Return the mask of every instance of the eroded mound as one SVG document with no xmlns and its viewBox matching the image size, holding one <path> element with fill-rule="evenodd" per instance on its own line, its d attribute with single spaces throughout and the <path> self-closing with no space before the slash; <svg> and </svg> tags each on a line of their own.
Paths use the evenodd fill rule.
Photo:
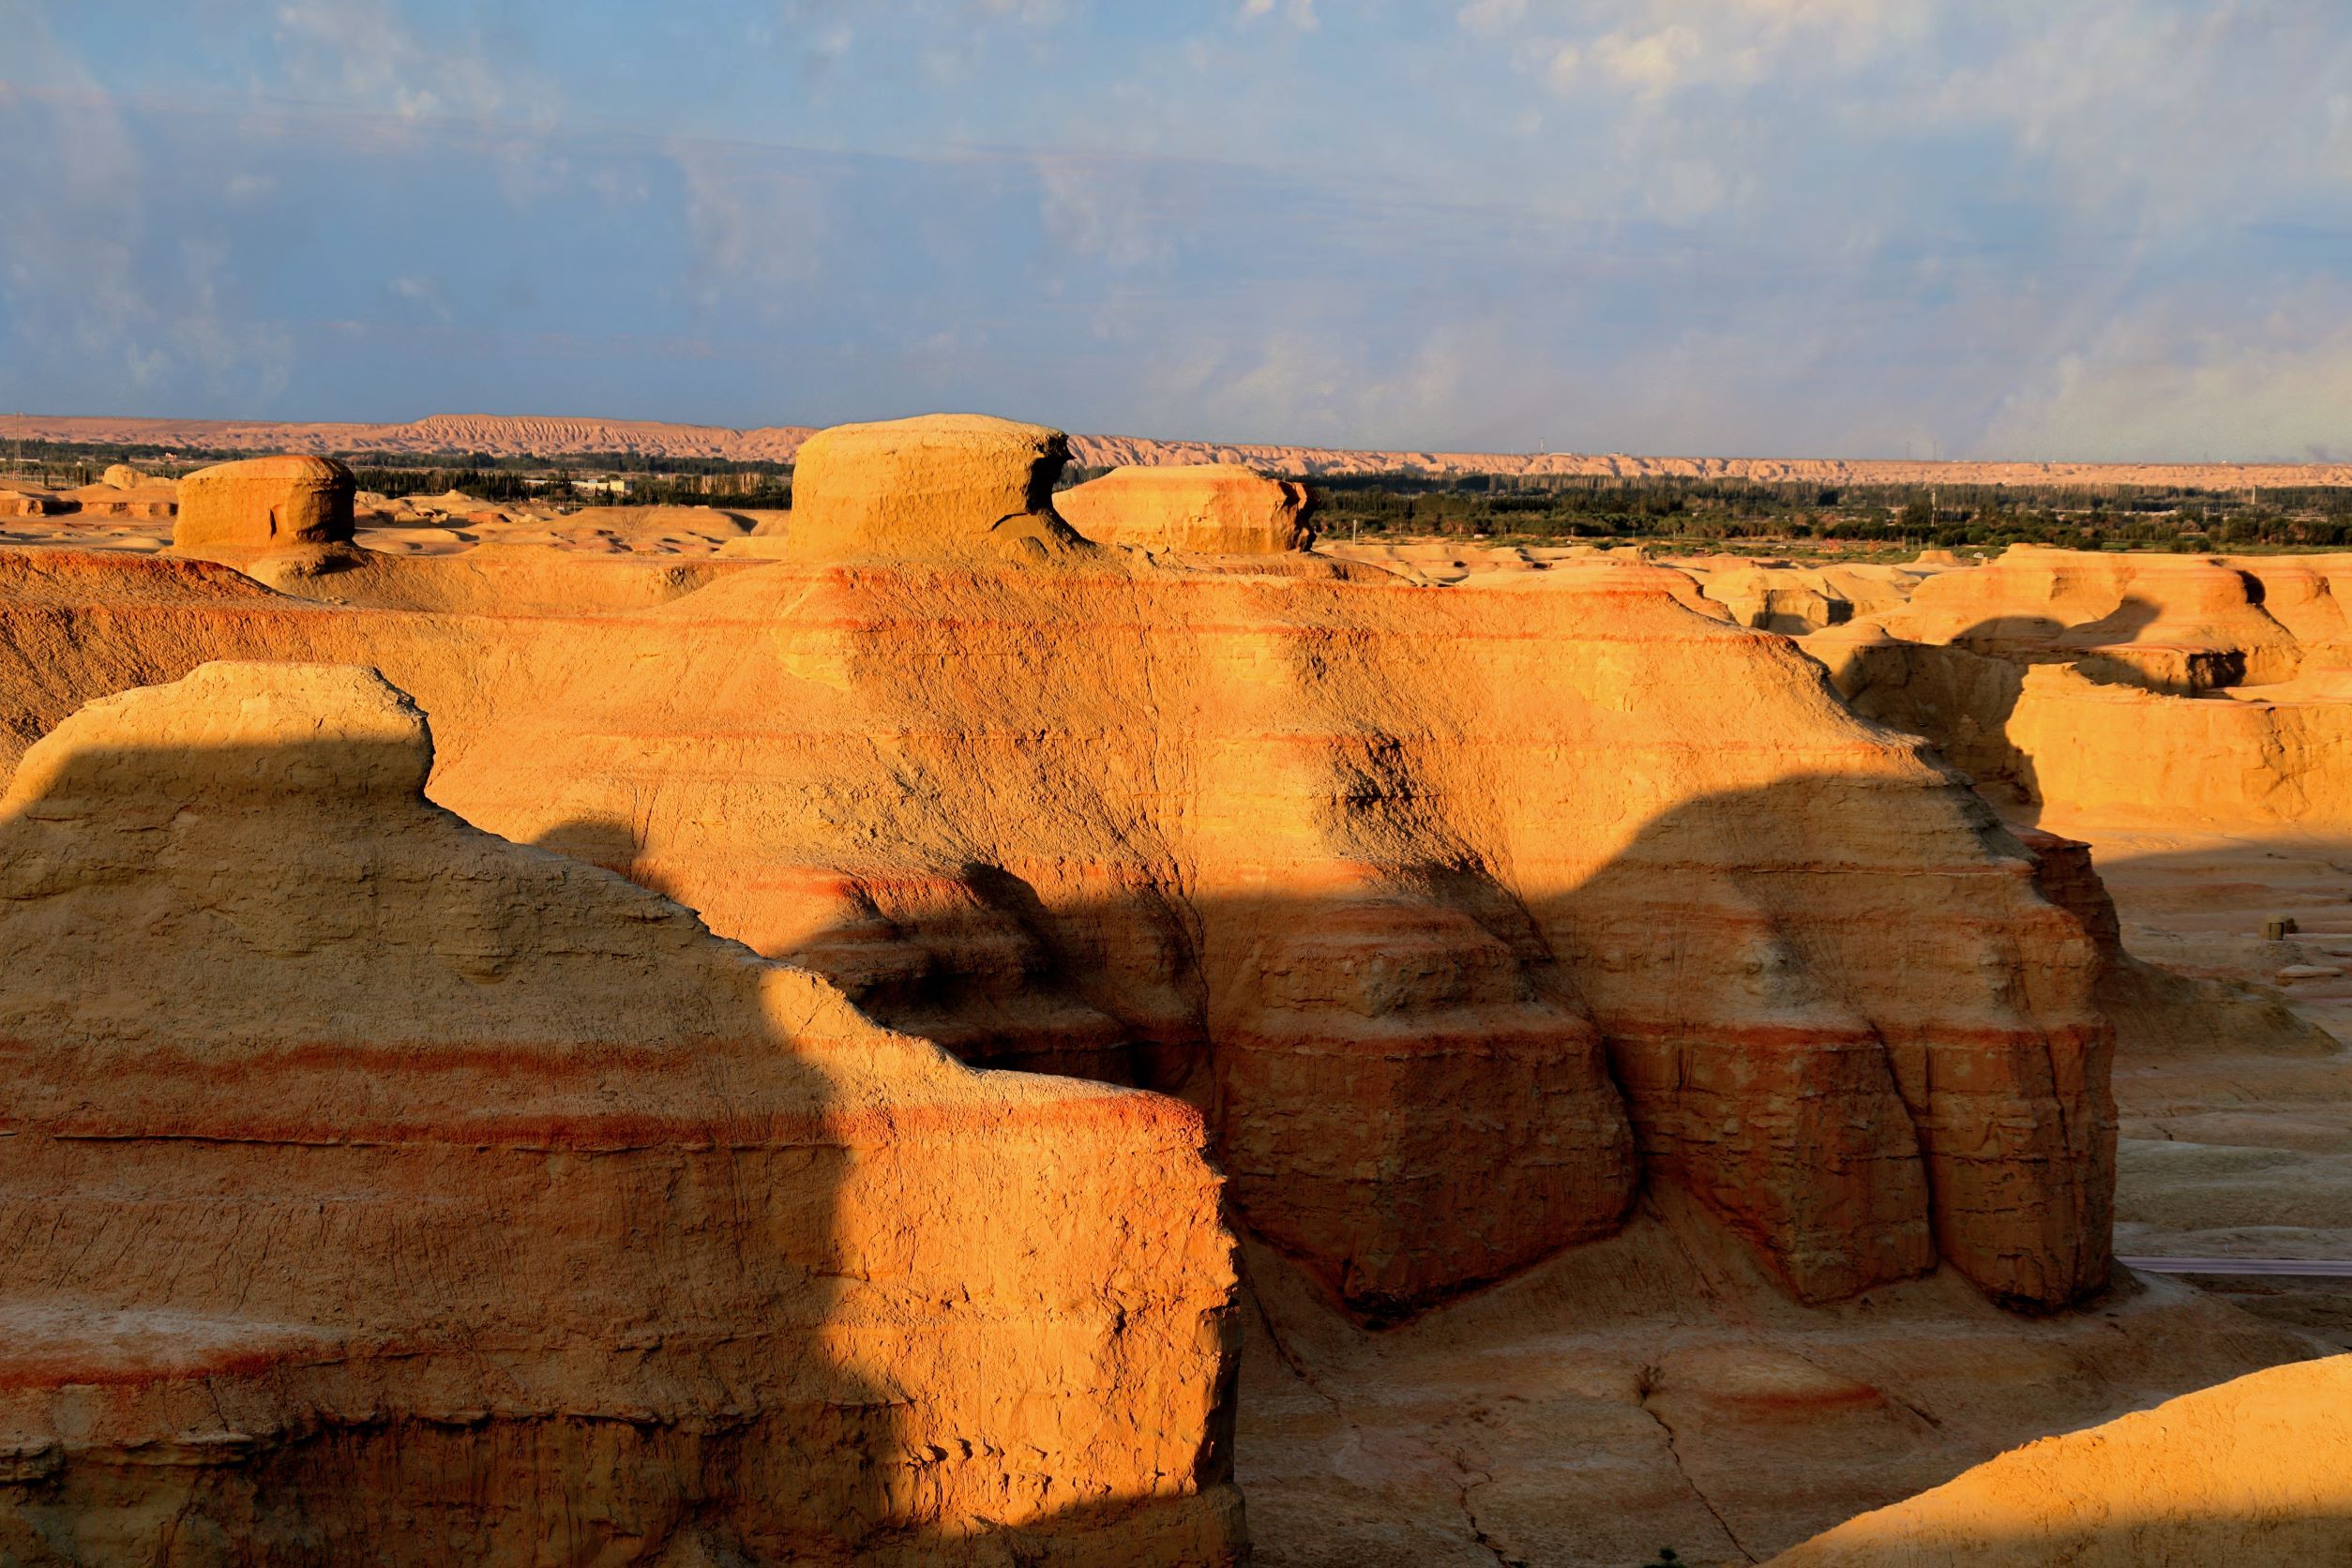
<svg viewBox="0 0 2352 1568">
<path fill-rule="evenodd" d="M 1307 549 L 1314 541 L 1310 498 L 1304 485 L 1274 478 L 1236 463 L 1123 469 L 1059 493 L 1053 500 L 1058 512 L 1085 536 L 1094 542 L 1176 552 L 1269 554 Z"/>
<path fill-rule="evenodd" d="M 0 806 L 0 1032 L 10 1091 L 0 1115 L 0 1559 L 31 1563 L 197 1559 L 300 1562 L 1228 1560 L 1240 1547 L 1229 1436 L 1232 1271 L 1197 1115 L 1171 1100 L 1030 1076 L 976 1076 L 926 1043 L 875 1028 L 824 982 L 713 938 L 687 910 L 590 866 L 483 835 L 421 797 L 432 756 L 422 716 L 373 672 L 346 667 L 219 664 L 84 707 L 24 756 Z"/>
<path fill-rule="evenodd" d="M 1056 430 L 979 415 L 933 415 L 890 422 L 836 427 L 810 438 L 797 454 L 788 546 L 791 558 L 809 563 L 877 558 L 950 557 L 976 553 L 1042 555 L 1081 542 L 1053 512 L 1051 489 L 1068 457 L 1067 436 Z"/>
<path fill-rule="evenodd" d="M 184 554 L 342 542 L 354 537 L 355 483 L 351 470 L 336 460 L 303 455 L 250 459 L 199 470 L 179 481 L 177 515 L 173 533 L 173 549 Z"/>
</svg>

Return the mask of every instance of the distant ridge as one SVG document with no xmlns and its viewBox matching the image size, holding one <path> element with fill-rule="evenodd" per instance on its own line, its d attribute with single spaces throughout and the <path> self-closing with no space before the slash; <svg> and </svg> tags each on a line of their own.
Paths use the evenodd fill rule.
<svg viewBox="0 0 2352 1568">
<path fill-rule="evenodd" d="M 2209 490 L 2352 487 L 2352 463 L 2128 463 L 1929 461 L 1887 460 L 1676 458 L 1563 454 L 1489 454 L 1421 450 L 1353 450 L 1112 436 L 1074 436 L 1073 460 L 1096 467 L 1231 461 L 1312 478 L 1401 473 L 1440 479 L 1484 473 L 1505 476 L 1668 477 L 1823 484 L 1958 484 L 2179 487 Z M 790 461 L 812 427 L 772 427 L 744 430 L 656 422 L 573 417 L 437 415 L 411 422 L 387 424 L 180 420 L 25 415 L 0 417 L 0 440 L 137 444 L 231 451 L 455 453 L 554 458 L 590 453 L 632 453 L 651 458 Z"/>
</svg>

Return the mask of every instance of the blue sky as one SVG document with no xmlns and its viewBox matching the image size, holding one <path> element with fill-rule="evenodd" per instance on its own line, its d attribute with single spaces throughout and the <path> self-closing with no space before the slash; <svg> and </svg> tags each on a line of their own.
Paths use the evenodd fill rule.
<svg viewBox="0 0 2352 1568">
<path fill-rule="evenodd" d="M 1078 0 L 0 0 L 0 411 L 389 420 L 445 411 L 602 415 L 750 426 L 974 408 L 1106 432 L 1366 445 L 1756 455 L 2352 460 L 2352 8 L 2338 0 L 1229 0 L 1116 5 Z"/>
</svg>

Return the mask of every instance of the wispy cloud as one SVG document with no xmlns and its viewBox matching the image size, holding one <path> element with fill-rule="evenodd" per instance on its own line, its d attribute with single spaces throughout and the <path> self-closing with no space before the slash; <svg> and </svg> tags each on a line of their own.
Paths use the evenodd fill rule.
<svg viewBox="0 0 2352 1568">
<path fill-rule="evenodd" d="M 1123 430 L 1350 443 L 1769 453 L 2290 456 L 2342 445 L 2352 172 L 2352 13 L 2285 0 L 1458 0 L 1423 8 L 1345 0 L 1197 0 L 1134 8 L 1095 0 L 726 0 L 667 9 L 603 0 L 286 0 L 246 6 L 0 0 L 0 403 L 327 416 L 412 415 L 459 403 L 756 422 L 971 405 Z"/>
</svg>

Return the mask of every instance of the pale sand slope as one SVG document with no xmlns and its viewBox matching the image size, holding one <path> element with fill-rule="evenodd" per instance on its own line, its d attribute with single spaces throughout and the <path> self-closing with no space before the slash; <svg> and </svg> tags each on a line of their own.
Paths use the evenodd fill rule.
<svg viewBox="0 0 2352 1568">
<path fill-rule="evenodd" d="M 1854 1520 L 1775 1560 L 1793 1568 L 1916 1568 L 1945 1564 L 2141 1568 L 2232 1562 L 2342 1562 L 2352 1546 L 2352 1356 L 2266 1370 L 2085 1432 L 2049 1439 L 2004 1455 L 1926 1495 Z"/>
<path fill-rule="evenodd" d="M 1071 440 L 1072 460 L 1094 468 L 1239 462 L 1294 475 L 1325 476 L 1406 472 L 1434 476 L 1478 474 L 1532 476 L 1672 477 L 1835 484 L 2027 484 L 2179 486 L 2219 490 L 2352 485 L 2352 464 L 2110 464 L 2070 462 L 1932 462 L 1882 460 L 1659 457 L 1560 453 L 1480 453 L 1428 450 L 1336 450 L 1284 445 L 1078 435 Z M 787 426 L 743 430 L 603 418 L 448 415 L 393 424 L 176 420 L 29 415 L 0 421 L 0 437 L 11 440 L 151 445 L 239 451 L 463 453 L 507 456 L 625 452 L 658 457 L 790 461 L 813 428 Z"/>
</svg>

